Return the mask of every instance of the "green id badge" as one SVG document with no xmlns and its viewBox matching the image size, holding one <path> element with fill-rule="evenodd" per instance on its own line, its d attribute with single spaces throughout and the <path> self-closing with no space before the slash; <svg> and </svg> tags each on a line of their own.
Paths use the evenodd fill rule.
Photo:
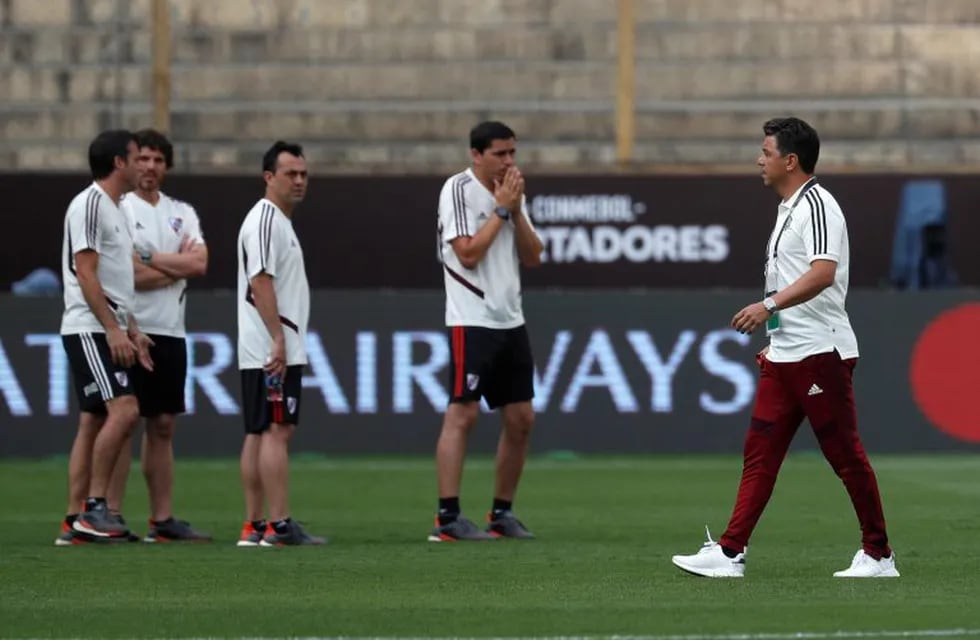
<svg viewBox="0 0 980 640">
<path fill-rule="evenodd" d="M 780 319 L 780 312 L 776 310 L 766 321 L 766 332 L 767 336 L 771 335 L 778 332 L 781 328 Z"/>
</svg>

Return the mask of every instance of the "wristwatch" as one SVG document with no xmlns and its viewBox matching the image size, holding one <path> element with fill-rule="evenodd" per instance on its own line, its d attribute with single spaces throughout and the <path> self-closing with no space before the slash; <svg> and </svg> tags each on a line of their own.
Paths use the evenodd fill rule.
<svg viewBox="0 0 980 640">
<path fill-rule="evenodd" d="M 501 206 L 494 207 L 494 213 L 504 220 L 509 220 L 511 216 L 510 210 L 505 207 Z"/>
<path fill-rule="evenodd" d="M 152 258 L 152 252 L 148 250 L 144 249 L 138 249 L 137 252 L 140 258 L 140 260 L 144 265 L 148 265 Z"/>
<path fill-rule="evenodd" d="M 770 315 L 774 313 L 779 310 L 777 305 L 772 297 L 767 297 L 762 300 L 762 304 Z"/>
</svg>

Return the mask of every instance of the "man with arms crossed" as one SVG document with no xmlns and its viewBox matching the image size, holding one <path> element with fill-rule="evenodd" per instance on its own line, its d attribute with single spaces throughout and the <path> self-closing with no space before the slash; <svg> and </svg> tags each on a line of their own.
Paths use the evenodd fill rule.
<svg viewBox="0 0 980 640">
<path fill-rule="evenodd" d="M 141 333 L 132 314 L 134 290 L 132 235 L 128 223 L 118 204 L 123 195 L 134 188 L 138 178 L 137 147 L 134 135 L 122 129 L 101 132 L 89 146 L 89 163 L 94 182 L 71 201 L 65 217 L 62 255 L 65 309 L 60 330 L 67 355 L 80 408 L 79 426 L 69 458 L 69 497 L 67 513 L 56 545 L 127 539 L 129 532 L 125 524 L 109 512 L 106 499 L 110 477 L 120 452 L 138 418 L 138 406 L 132 384 L 133 367 L 137 363 L 150 370 L 149 339 Z"/>
<path fill-rule="evenodd" d="M 527 455 L 534 415 L 531 401 L 533 397 L 533 359 L 521 305 L 520 265 L 531 267 L 540 265 L 543 246 L 533 227 L 525 205 L 523 177 L 515 164 L 516 136 L 510 128 L 499 122 L 482 122 L 469 132 L 472 167 L 448 179 L 442 189 L 439 205 L 438 243 L 447 297 L 446 319 L 451 347 L 450 396 L 436 450 L 439 501 L 435 525 L 428 539 L 434 541 L 486 540 L 500 537 L 533 538 L 511 509 Z M 459 494 L 467 440 L 479 414 L 481 398 L 485 398 L 491 409 L 501 408 L 503 425 L 497 449 L 494 499 L 485 531 L 461 514 Z"/>
<path fill-rule="evenodd" d="M 241 373 L 243 410 L 246 434 L 241 454 L 241 475 L 247 516 L 237 546 L 271 546 L 325 544 L 324 538 L 309 535 L 290 516 L 288 500 L 288 442 L 299 420 L 303 367 L 307 364 L 306 343 L 310 304 L 310 295 L 302 250 L 291 220 L 296 206 L 304 199 L 308 183 L 307 165 L 300 145 L 277 141 L 263 156 L 263 175 L 266 185 L 265 195 L 245 216 L 238 239 L 238 356 Z M 264 501 L 268 503 L 268 521 L 263 518 Z"/>
<path fill-rule="evenodd" d="M 173 146 L 164 135 L 151 128 L 136 132 L 140 176 L 136 190 L 122 199 L 121 207 L 134 230 L 135 301 L 134 314 L 140 326 L 153 342 L 149 352 L 154 364 L 153 372 L 136 367 L 133 372 L 133 384 L 145 426 L 141 446 L 141 465 L 148 489 L 150 508 L 149 532 L 143 540 L 150 543 L 174 541 L 209 541 L 211 536 L 195 531 L 187 522 L 173 518 L 172 503 L 174 469 L 173 442 L 177 414 L 184 413 L 184 390 L 187 368 L 185 309 L 186 279 L 203 275 L 207 269 L 208 253 L 194 207 L 163 194 L 160 189 L 167 172 L 173 165 Z M 120 511 L 130 467 L 131 449 L 127 440 L 113 474 L 108 497 L 109 510 Z"/>
<path fill-rule="evenodd" d="M 808 419 L 824 455 L 847 490 L 862 530 L 862 546 L 848 568 L 834 573 L 834 577 L 899 577 L 889 543 L 877 482 L 858 433 L 852 377 L 859 351 L 845 308 L 849 268 L 849 244 L 845 219 L 838 202 L 813 176 L 819 153 L 818 132 L 798 118 L 781 118 L 765 122 L 762 154 L 758 160 L 764 183 L 782 197 L 766 252 L 764 300 L 746 306 L 733 317 L 732 327 L 746 334 L 765 324 L 771 344 L 758 355 L 761 372 L 751 422 L 745 442 L 743 471 L 734 509 L 726 531 L 717 543 L 710 539 L 696 555 L 672 557 L 674 565 L 693 574 L 711 577 L 743 577 L 748 541 L 772 493 L 779 470 L 791 442 L 804 417 Z"/>
</svg>

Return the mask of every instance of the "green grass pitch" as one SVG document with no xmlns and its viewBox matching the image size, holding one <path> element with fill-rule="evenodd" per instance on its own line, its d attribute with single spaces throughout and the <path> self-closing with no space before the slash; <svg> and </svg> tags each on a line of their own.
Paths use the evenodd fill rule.
<svg viewBox="0 0 980 640">
<path fill-rule="evenodd" d="M 980 637 L 980 455 L 874 457 L 901 579 L 852 581 L 831 578 L 832 571 L 846 567 L 859 545 L 858 527 L 842 486 L 819 455 L 804 453 L 788 458 L 771 502 L 751 543 L 745 580 L 715 581 L 686 575 L 670 565 L 671 554 L 696 552 L 706 523 L 720 536 L 728 516 L 740 472 L 739 457 L 587 457 L 570 460 L 533 458 L 528 466 L 515 509 L 539 540 L 460 544 L 426 543 L 434 512 L 434 475 L 430 459 L 295 459 L 292 470 L 292 511 L 311 531 L 331 538 L 323 548 L 239 549 L 234 544 L 242 519 L 236 460 L 177 460 L 176 514 L 215 534 L 216 543 L 204 545 L 124 544 L 61 548 L 53 547 L 65 503 L 65 461 L 1 461 L 0 473 L 0 637 L 31 638 L 365 637 L 479 637 L 630 636 L 757 640 L 792 638 Z M 481 521 L 492 497 L 492 461 L 476 457 L 467 464 L 463 490 L 463 511 Z M 141 476 L 133 471 L 124 512 L 139 533 L 145 534 L 146 496 Z"/>
</svg>

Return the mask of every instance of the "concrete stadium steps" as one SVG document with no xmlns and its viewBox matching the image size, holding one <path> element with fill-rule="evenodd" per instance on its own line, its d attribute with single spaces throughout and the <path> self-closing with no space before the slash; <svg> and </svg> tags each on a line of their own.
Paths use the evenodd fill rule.
<svg viewBox="0 0 980 640">
<path fill-rule="evenodd" d="M 617 14 L 612 0 L 228 0 L 170 0 L 174 41 L 172 133 L 193 169 L 251 167 L 254 151 L 278 136 L 300 139 L 331 156 L 330 166 L 367 169 L 455 165 L 467 130 L 477 120 L 493 116 L 510 122 L 521 135 L 524 161 L 559 166 L 612 161 Z M 823 161 L 850 164 L 975 162 L 980 129 L 980 76 L 970 61 L 980 54 L 980 3 L 975 0 L 822 0 L 818 4 L 786 0 L 636 0 L 637 163 L 741 164 L 755 153 L 760 122 L 771 115 L 793 113 L 812 119 L 828 142 Z M 150 0 L 4 0 L 0 10 L 0 168 L 64 168 L 79 158 L 70 145 L 83 145 L 97 129 L 120 124 L 136 128 L 150 122 Z"/>
</svg>

